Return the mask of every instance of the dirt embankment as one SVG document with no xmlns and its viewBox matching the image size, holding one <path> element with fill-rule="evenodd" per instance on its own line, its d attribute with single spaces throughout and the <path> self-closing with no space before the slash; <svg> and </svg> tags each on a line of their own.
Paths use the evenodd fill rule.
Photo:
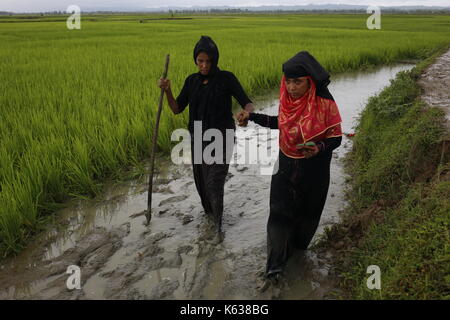
<svg viewBox="0 0 450 320">
<path fill-rule="evenodd" d="M 440 108 L 445 112 L 446 116 L 447 136 L 444 138 L 450 140 L 450 50 L 445 53 L 436 59 L 436 61 L 426 69 L 419 81 L 419 85 L 423 88 L 423 94 L 421 98 L 425 103 L 431 106 Z"/>
<path fill-rule="evenodd" d="M 372 202 L 369 207 L 358 209 L 351 207 L 347 208 L 346 212 L 352 212 L 345 215 L 340 223 L 334 225 L 316 249 L 317 255 L 331 257 L 325 261 L 333 265 L 332 269 L 336 275 L 333 283 L 334 287 L 344 289 L 327 294 L 335 295 L 337 292 L 341 297 L 352 298 L 352 294 L 360 284 L 355 283 L 355 278 L 340 275 L 350 270 L 349 266 L 353 265 L 353 270 L 357 270 L 354 253 L 370 255 L 362 249 L 362 245 L 367 246 L 366 239 L 371 226 L 384 224 L 387 218 L 386 212 L 407 211 L 394 197 L 385 197 Z M 433 143 L 433 147 L 425 157 L 426 162 L 418 164 L 417 175 L 409 177 L 412 181 L 411 188 L 415 183 L 423 185 L 423 194 L 415 200 L 419 207 L 421 201 L 429 201 L 428 195 L 434 196 L 433 189 L 438 183 L 450 180 L 450 168 L 447 161 L 450 151 L 450 50 L 448 50 L 423 70 L 417 81 L 422 93 L 416 99 L 426 104 L 425 108 L 434 107 L 441 109 L 445 116 L 442 123 L 443 129 L 441 138 Z M 400 287 L 392 289 L 386 296 L 394 292 L 394 296 L 408 298 L 407 288 L 401 288 L 402 284 L 408 281 L 406 277 L 398 282 Z M 358 190 L 349 188 L 349 198 L 356 198 L 355 202 L 350 199 L 350 206 L 356 206 L 359 202 Z M 354 164 L 350 163 L 352 159 L 351 152 L 347 158 L 347 167 L 355 172 Z M 408 222 L 399 220 L 399 224 L 407 226 Z M 426 265 L 427 261 L 418 261 L 418 265 Z M 436 251 L 444 244 L 436 243 Z M 427 218 L 417 217 L 418 222 Z M 438 201 L 444 201 L 435 198 L 431 200 Z M 411 212 L 410 216 L 418 213 Z M 376 235 L 372 239 L 379 239 Z M 383 246 L 376 249 L 383 250 Z M 428 270 L 426 266 L 421 270 Z M 415 212 L 421 212 L 417 208 Z M 419 134 L 428 134 L 424 132 Z M 414 273 L 411 278 L 415 277 Z"/>
</svg>

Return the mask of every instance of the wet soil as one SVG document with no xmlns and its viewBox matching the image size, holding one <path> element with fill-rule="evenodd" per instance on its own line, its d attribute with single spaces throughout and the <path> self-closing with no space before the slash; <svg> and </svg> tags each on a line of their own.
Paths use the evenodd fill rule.
<svg viewBox="0 0 450 320">
<path fill-rule="evenodd" d="M 157 158 L 158 173 L 155 178 L 153 194 L 153 217 L 149 226 L 144 225 L 147 200 L 147 176 L 131 181 L 108 185 L 102 198 L 88 200 L 75 200 L 68 202 L 66 208 L 56 213 L 57 223 L 41 234 L 20 255 L 3 262 L 0 267 L 0 299 L 327 299 L 336 279 L 331 266 L 333 259 L 331 252 L 309 250 L 296 253 L 289 262 L 285 279 L 276 285 L 267 285 L 263 280 L 266 255 L 266 224 L 269 213 L 269 194 L 272 166 L 241 164 L 235 154 L 235 162 L 231 164 L 225 188 L 223 224 L 224 238 L 221 243 L 204 214 L 193 180 L 191 166 L 187 164 L 175 165 L 166 157 Z M 398 71 L 412 68 L 411 64 L 382 67 L 376 71 L 345 74 L 333 79 L 330 89 L 336 100 L 344 120 L 342 129 L 347 133 L 352 132 L 355 118 L 363 108 L 368 98 L 386 86 Z M 345 183 L 342 160 L 351 147 L 351 139 L 345 136 L 342 145 L 334 153 L 331 172 L 331 184 L 319 228 L 313 241 L 319 238 L 325 228 L 339 222 L 339 213 L 345 205 L 344 193 Z M 250 122 L 249 127 L 237 129 L 238 146 L 253 141 L 267 149 L 267 142 L 275 160 L 278 153 L 278 131 L 260 130 Z M 256 102 L 262 113 L 277 114 L 276 91 Z M 66 271 L 71 264 L 81 267 L 81 289 L 67 289 L 67 281 L 70 275 Z"/>
<path fill-rule="evenodd" d="M 436 59 L 437 60 L 426 69 L 419 80 L 419 85 L 422 87 L 423 91 L 421 98 L 427 105 L 440 108 L 445 112 L 446 118 L 447 134 L 445 138 L 450 141 L 450 66 L 450 49 L 448 51 Z"/>
</svg>

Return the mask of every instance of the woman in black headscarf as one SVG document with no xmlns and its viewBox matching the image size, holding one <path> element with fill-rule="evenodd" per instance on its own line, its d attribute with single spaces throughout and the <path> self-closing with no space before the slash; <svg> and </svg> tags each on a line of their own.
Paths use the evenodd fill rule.
<svg viewBox="0 0 450 320">
<path fill-rule="evenodd" d="M 279 129 L 279 148 L 278 171 L 272 178 L 270 196 L 270 212 L 267 227 L 267 256 L 266 275 L 270 278 L 278 278 L 294 248 L 306 250 L 317 229 L 327 195 L 330 179 L 330 165 L 333 150 L 339 146 L 342 140 L 341 119 L 337 106 L 327 87 L 330 81 L 328 72 L 307 51 L 302 51 L 283 64 L 283 73 L 280 90 L 279 116 L 271 116 L 243 111 L 237 115 L 239 125 L 244 126 L 251 120 L 262 126 Z"/>
<path fill-rule="evenodd" d="M 165 90 L 169 105 L 174 114 L 181 113 L 189 104 L 189 121 L 188 126 L 191 136 L 193 172 L 196 187 L 201 199 L 201 202 L 206 214 L 213 219 L 220 235 L 222 222 L 224 187 L 225 181 L 234 144 L 234 140 L 230 142 L 225 139 L 227 129 L 236 129 L 232 111 L 232 96 L 236 98 L 240 105 L 248 112 L 252 112 L 254 108 L 252 102 L 247 96 L 238 80 L 232 72 L 220 70 L 218 66 L 219 54 L 218 48 L 212 39 L 207 36 L 202 36 L 195 46 L 193 56 L 199 71 L 188 76 L 180 93 L 175 100 L 171 90 L 169 79 L 160 79 L 158 85 Z M 209 164 L 203 158 L 203 152 L 208 143 L 203 142 L 202 138 L 194 128 L 194 122 L 201 121 L 202 132 L 209 129 L 218 129 L 222 133 L 223 143 L 222 162 Z M 201 148 L 194 148 L 194 140 L 201 145 Z"/>
</svg>

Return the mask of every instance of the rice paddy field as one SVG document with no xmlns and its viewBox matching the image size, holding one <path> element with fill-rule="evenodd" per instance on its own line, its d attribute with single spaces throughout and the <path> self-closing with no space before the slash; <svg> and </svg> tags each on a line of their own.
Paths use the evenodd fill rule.
<svg viewBox="0 0 450 320">
<path fill-rule="evenodd" d="M 220 52 L 219 67 L 234 72 L 251 97 L 277 86 L 281 75 L 281 64 L 300 50 L 308 50 L 333 74 L 406 60 L 425 58 L 450 43 L 450 15 L 382 15 L 381 30 L 368 30 L 366 26 L 367 15 L 261 15 L 188 16 L 171 20 L 159 15 L 81 15 L 81 30 L 67 30 L 65 17 L 59 16 L 29 17 L 0 15 L 0 258 L 21 250 L 28 239 L 42 227 L 53 212 L 70 197 L 81 197 L 99 194 L 104 179 L 120 179 L 124 168 L 139 168 L 142 174 L 144 161 L 149 155 L 151 138 L 159 93 L 156 83 L 163 70 L 165 55 L 171 54 L 169 74 L 175 94 L 180 90 L 186 76 L 197 71 L 192 56 L 193 46 L 201 35 L 209 35 L 216 41 Z M 165 106 L 161 121 L 158 144 L 162 152 L 169 152 L 171 145 L 171 133 L 174 129 L 187 126 L 187 112 L 174 117 Z"/>
</svg>

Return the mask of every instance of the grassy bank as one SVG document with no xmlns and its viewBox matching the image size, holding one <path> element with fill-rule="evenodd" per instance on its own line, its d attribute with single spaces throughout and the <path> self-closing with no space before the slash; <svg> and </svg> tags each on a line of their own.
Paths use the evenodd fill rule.
<svg viewBox="0 0 450 320">
<path fill-rule="evenodd" d="M 366 15 L 254 15 L 250 17 L 235 16 L 193 17 L 189 20 L 150 20 L 140 23 L 144 16 L 99 16 L 82 18 L 80 30 L 68 30 L 64 21 L 49 21 L 39 17 L 40 22 L 21 23 L 26 19 L 16 18 L 14 22 L 0 23 L 0 115 L 0 257 L 12 252 L 19 252 L 28 237 L 36 232 L 43 219 L 70 196 L 95 195 L 100 193 L 103 179 L 119 177 L 120 168 L 141 166 L 141 160 L 148 157 L 158 94 L 156 82 L 162 71 L 165 54 L 171 53 L 171 63 L 169 73 L 175 92 L 179 91 L 186 76 L 196 71 L 192 56 L 193 46 L 202 34 L 207 34 L 217 41 L 220 51 L 220 67 L 234 72 L 250 95 L 255 95 L 278 84 L 282 62 L 300 50 L 309 50 L 330 72 L 334 73 L 394 62 L 403 59 L 423 58 L 448 42 L 450 16 L 393 15 L 383 16 L 382 30 L 367 30 Z M 162 118 L 158 142 L 160 149 L 167 152 L 171 145 L 170 137 L 173 129 L 186 126 L 187 112 L 174 118 L 165 108 Z"/>
<path fill-rule="evenodd" d="M 350 204 L 341 223 L 328 230 L 319 247 L 330 248 L 335 254 L 337 272 L 342 276 L 339 285 L 343 292 L 339 297 L 353 299 L 450 299 L 450 281 L 448 273 L 450 267 L 449 234 L 450 208 L 450 187 L 449 142 L 443 139 L 443 111 L 425 105 L 417 99 L 421 91 L 416 83 L 419 74 L 434 60 L 429 58 L 410 72 L 403 72 L 379 95 L 371 98 L 361 116 L 356 132 L 353 149 L 347 160 L 347 170 L 352 173 L 348 195 Z M 369 276 L 366 268 L 371 265 L 379 265 L 381 272 L 381 289 L 368 289 L 366 283 Z"/>
</svg>

